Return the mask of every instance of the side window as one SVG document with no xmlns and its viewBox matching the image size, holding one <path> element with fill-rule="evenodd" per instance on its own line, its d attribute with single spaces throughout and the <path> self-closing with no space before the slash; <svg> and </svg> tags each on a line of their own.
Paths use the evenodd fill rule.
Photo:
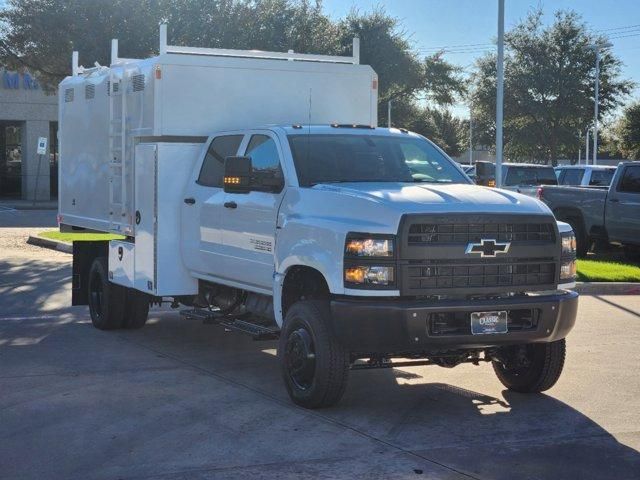
<svg viewBox="0 0 640 480">
<path fill-rule="evenodd" d="M 236 155 L 244 135 L 228 135 L 216 137 L 211 143 L 206 155 L 198 178 L 197 183 L 204 186 L 223 188 L 224 165 L 225 157 Z"/>
<path fill-rule="evenodd" d="M 256 186 L 255 190 L 280 191 L 282 187 L 283 177 L 277 148 L 275 142 L 270 136 L 257 134 L 252 136 L 247 148 L 245 155 L 251 157 L 252 161 L 253 175 L 252 181 Z"/>
<path fill-rule="evenodd" d="M 619 191 L 627 193 L 640 193 L 640 166 L 629 166 L 631 167 L 626 167 L 621 181 Z"/>
<path fill-rule="evenodd" d="M 584 169 L 565 169 L 565 174 L 562 180 L 562 185 L 581 185 L 582 180 L 584 175 Z"/>
<path fill-rule="evenodd" d="M 612 169 L 608 169 L 606 170 L 596 170 L 592 171 L 590 180 L 589 185 L 594 186 L 609 186 L 616 170 Z"/>
</svg>

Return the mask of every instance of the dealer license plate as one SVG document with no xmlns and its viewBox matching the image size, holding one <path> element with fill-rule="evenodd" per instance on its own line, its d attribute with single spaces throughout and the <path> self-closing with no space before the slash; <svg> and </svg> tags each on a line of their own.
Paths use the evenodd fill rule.
<svg viewBox="0 0 640 480">
<path fill-rule="evenodd" d="M 473 335 L 507 333 L 507 311 L 493 311 L 491 312 L 475 312 L 471 313 L 471 330 Z"/>
</svg>

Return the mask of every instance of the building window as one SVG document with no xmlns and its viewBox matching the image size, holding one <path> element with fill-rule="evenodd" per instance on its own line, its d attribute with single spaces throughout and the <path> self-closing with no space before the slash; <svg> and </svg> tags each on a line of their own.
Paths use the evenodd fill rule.
<svg viewBox="0 0 640 480">
<path fill-rule="evenodd" d="M 0 122 L 0 197 L 20 198 L 22 193 L 22 122 Z"/>
</svg>

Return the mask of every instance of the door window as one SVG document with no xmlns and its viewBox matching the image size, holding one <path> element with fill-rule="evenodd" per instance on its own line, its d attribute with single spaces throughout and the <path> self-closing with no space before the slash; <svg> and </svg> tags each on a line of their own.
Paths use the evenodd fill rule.
<svg viewBox="0 0 640 480">
<path fill-rule="evenodd" d="M 217 137 L 212 141 L 206 155 L 198 178 L 197 183 L 204 186 L 217 187 L 223 188 L 224 164 L 226 157 L 236 155 L 244 135 L 227 135 Z"/>
<path fill-rule="evenodd" d="M 640 166 L 632 166 L 626 168 L 623 175 L 620 185 L 620 191 L 627 193 L 640 193 Z"/>
<path fill-rule="evenodd" d="M 278 192 L 282 189 L 282 180 L 283 176 L 280 164 L 278 151 L 274 139 L 266 135 L 257 134 L 252 136 L 246 151 L 245 155 L 251 157 L 252 163 L 252 183 L 255 187 L 254 190 L 260 190 Z"/>
</svg>

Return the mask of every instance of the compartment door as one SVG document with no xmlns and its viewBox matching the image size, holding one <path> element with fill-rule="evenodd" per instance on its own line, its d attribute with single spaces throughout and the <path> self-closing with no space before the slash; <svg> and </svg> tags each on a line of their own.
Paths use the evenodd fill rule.
<svg viewBox="0 0 640 480">
<path fill-rule="evenodd" d="M 134 169 L 135 181 L 135 220 L 135 289 L 155 295 L 157 290 L 156 258 L 157 236 L 157 207 L 156 188 L 158 176 L 157 157 L 157 146 L 153 144 L 138 144 L 135 149 Z"/>
</svg>

